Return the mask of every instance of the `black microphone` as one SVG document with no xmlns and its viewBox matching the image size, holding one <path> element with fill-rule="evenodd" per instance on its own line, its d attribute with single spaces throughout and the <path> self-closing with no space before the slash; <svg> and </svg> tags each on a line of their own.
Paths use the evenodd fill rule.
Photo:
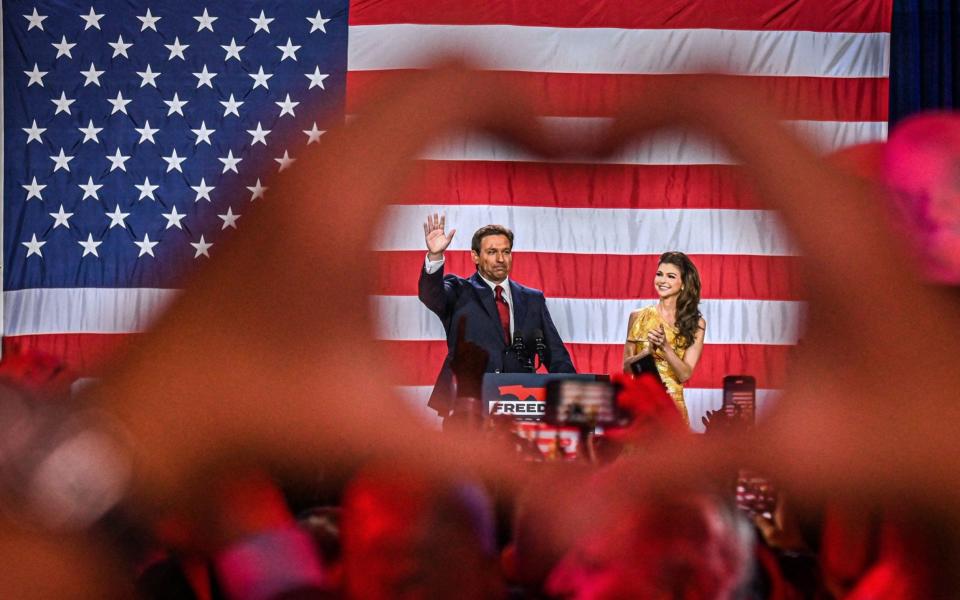
<svg viewBox="0 0 960 600">
<path fill-rule="evenodd" d="M 518 357 L 526 352 L 526 347 L 523 334 L 519 331 L 515 331 L 513 339 L 512 349 L 518 356 Z"/>
<path fill-rule="evenodd" d="M 544 335 L 542 329 L 536 329 L 533 331 L 534 345 L 535 352 L 541 365 L 546 362 L 546 345 L 544 339 Z"/>
<path fill-rule="evenodd" d="M 534 372 L 533 358 L 528 351 L 527 346 L 527 337 L 521 331 L 515 331 L 514 336 L 514 340 L 511 349 L 516 358 L 518 365 L 522 372 Z"/>
</svg>

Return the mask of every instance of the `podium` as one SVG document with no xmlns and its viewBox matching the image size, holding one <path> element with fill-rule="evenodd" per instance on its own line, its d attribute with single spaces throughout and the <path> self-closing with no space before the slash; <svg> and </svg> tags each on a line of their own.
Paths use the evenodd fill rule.
<svg viewBox="0 0 960 600">
<path fill-rule="evenodd" d="M 522 449 L 527 460 L 548 461 L 568 461 L 577 460 L 580 452 L 581 431 L 577 427 L 565 426 L 552 426 L 542 422 L 545 412 L 547 391 L 546 387 L 549 382 L 557 380 L 575 380 L 587 382 L 610 380 L 608 375 L 558 373 L 552 374 L 518 373 L 489 373 L 484 376 L 481 393 L 482 414 L 484 418 L 509 419 L 510 429 L 517 439 L 517 447 Z"/>
<path fill-rule="evenodd" d="M 548 382 L 559 380 L 598 381 L 610 379 L 608 375 L 560 373 L 543 374 L 529 373 L 489 373 L 484 376 L 482 384 L 482 413 L 484 417 L 501 415 L 510 416 L 519 421 L 541 421 L 545 413 L 546 389 Z"/>
</svg>

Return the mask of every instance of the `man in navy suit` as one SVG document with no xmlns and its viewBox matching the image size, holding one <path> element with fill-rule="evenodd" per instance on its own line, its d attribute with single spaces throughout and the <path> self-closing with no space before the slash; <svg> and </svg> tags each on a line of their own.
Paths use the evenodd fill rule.
<svg viewBox="0 0 960 600">
<path fill-rule="evenodd" d="M 463 339 L 482 347 L 489 355 L 486 372 L 522 372 L 523 368 L 509 349 L 516 333 L 530 337 L 534 332 L 542 332 L 545 348 L 544 363 L 550 372 L 576 372 L 571 359 L 549 314 L 543 292 L 511 282 L 513 232 L 501 225 L 486 225 L 475 232 L 471 244 L 471 256 L 478 270 L 468 279 L 444 274 L 444 253 L 457 230 L 445 231 L 445 217 L 435 214 L 427 217 L 424 230 L 428 253 L 419 278 L 419 297 L 422 303 L 441 318 L 447 338 L 448 353 L 439 374 L 428 404 L 444 418 L 451 412 L 454 395 L 454 378 L 451 364 L 454 359 L 460 324 L 465 323 Z"/>
</svg>

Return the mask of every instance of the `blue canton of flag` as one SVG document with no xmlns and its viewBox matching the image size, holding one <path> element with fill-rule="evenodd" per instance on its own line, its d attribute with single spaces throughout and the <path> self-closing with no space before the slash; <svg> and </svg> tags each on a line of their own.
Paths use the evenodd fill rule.
<svg viewBox="0 0 960 600">
<path fill-rule="evenodd" d="M 243 226 L 242 217 L 252 202 L 277 202 L 265 187 L 265 175 L 290 166 L 307 144 L 320 143 L 325 121 L 342 118 L 347 54 L 347 2 L 327 1 L 237 1 L 89 2 L 83 1 L 3 1 L 4 61 L 4 290 L 56 292 L 68 288 L 103 292 L 108 288 L 164 288 L 174 286 L 179 275 L 216 252 L 221 234 Z M 34 315 L 55 324 L 45 328 L 84 331 L 82 314 L 65 324 L 55 316 Z M 18 333 L 19 324 L 9 315 L 11 297 L 8 293 L 7 335 Z M 73 295 L 68 303 L 91 300 L 89 295 Z"/>
</svg>

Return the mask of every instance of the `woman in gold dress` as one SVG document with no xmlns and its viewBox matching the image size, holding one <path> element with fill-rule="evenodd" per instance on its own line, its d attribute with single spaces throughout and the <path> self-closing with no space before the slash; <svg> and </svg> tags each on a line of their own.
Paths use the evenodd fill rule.
<svg viewBox="0 0 960 600">
<path fill-rule="evenodd" d="M 698 271 L 690 259 L 682 252 L 667 252 L 660 257 L 654 282 L 654 287 L 659 299 L 656 304 L 632 312 L 629 319 L 627 337 L 624 349 L 623 369 L 627 373 L 631 373 L 633 365 L 645 357 L 652 355 L 659 375 L 685 421 L 690 424 L 683 394 L 683 384 L 690 379 L 702 353 L 706 323 L 699 310 L 701 284 Z"/>
</svg>

